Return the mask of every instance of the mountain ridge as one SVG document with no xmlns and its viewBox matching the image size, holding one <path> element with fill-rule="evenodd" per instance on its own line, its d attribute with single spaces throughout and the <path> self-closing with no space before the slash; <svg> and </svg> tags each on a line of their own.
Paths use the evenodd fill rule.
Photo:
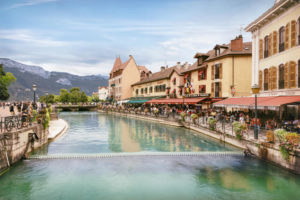
<svg viewBox="0 0 300 200">
<path fill-rule="evenodd" d="M 103 75 L 91 75 L 83 76 L 75 75 L 65 72 L 58 72 L 54 71 L 50 72 L 46 70 L 39 66 L 28 65 L 6 58 L 0 58 L 0 64 L 3 64 L 5 71 L 13 73 L 17 80 L 9 86 L 9 91 L 11 95 L 10 99 L 8 99 L 12 101 L 17 100 L 32 100 L 33 96 L 32 85 L 35 84 L 37 85 L 37 96 L 45 95 L 46 91 L 50 94 L 50 93 L 59 94 L 59 90 L 63 88 L 68 89 L 75 87 L 79 87 L 88 95 L 92 95 L 92 92 L 98 91 L 98 86 L 108 86 L 108 77 Z"/>
</svg>

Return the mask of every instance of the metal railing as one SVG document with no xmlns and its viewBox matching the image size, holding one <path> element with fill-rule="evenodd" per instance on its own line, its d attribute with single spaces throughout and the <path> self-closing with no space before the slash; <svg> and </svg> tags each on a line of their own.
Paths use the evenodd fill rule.
<svg viewBox="0 0 300 200">
<path fill-rule="evenodd" d="M 30 126 L 32 126 L 32 117 L 28 116 L 9 116 L 7 117 L 1 117 L 0 120 L 0 133 L 9 132 L 16 130 L 23 129 L 21 128 L 26 128 Z"/>
</svg>

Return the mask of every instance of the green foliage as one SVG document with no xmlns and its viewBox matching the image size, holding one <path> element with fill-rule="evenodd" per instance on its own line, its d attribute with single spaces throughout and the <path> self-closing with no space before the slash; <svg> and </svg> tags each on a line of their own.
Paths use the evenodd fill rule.
<svg viewBox="0 0 300 200">
<path fill-rule="evenodd" d="M 277 129 L 274 131 L 275 135 L 275 136 L 277 136 L 277 137 L 281 143 L 282 142 L 285 140 L 285 137 L 287 133 L 287 131 L 283 129 Z"/>
<path fill-rule="evenodd" d="M 65 103 L 70 102 L 70 94 L 67 89 L 61 89 L 60 91 L 59 100 L 60 102 Z"/>
<path fill-rule="evenodd" d="M 16 81 L 16 79 L 13 75 L 13 74 L 9 72 L 5 73 L 4 68 L 3 70 L 3 66 L 4 65 L 0 64 L 0 100 L 7 100 L 10 96 L 8 92 L 8 91 L 7 87 L 14 81 Z"/>
<path fill-rule="evenodd" d="M 33 117 L 32 121 L 35 122 L 37 118 L 38 113 L 36 112 L 38 111 L 34 110 L 32 112 Z"/>
<path fill-rule="evenodd" d="M 43 125 L 44 129 L 47 129 L 49 127 L 50 119 L 50 114 L 48 109 L 46 107 L 45 112 L 45 114 L 43 116 Z"/>
<path fill-rule="evenodd" d="M 276 131 L 275 129 L 275 134 L 279 140 L 280 142 L 279 146 L 282 156 L 285 160 L 289 160 L 289 155 L 293 150 L 299 146 L 300 140 L 300 136 L 296 133 L 289 133 L 282 129 L 277 129 Z"/>
<path fill-rule="evenodd" d="M 233 123 L 233 130 L 235 131 L 236 137 L 238 140 L 241 140 L 243 136 L 243 131 L 247 129 L 246 128 L 245 124 L 241 124 L 240 122 L 236 121 L 234 122 Z"/>
<path fill-rule="evenodd" d="M 82 91 L 80 95 L 80 102 L 84 102 L 83 103 L 88 101 L 88 98 L 86 94 L 84 94 L 86 93 Z"/>
<path fill-rule="evenodd" d="M 208 123 L 210 128 L 210 130 L 215 130 L 215 126 L 217 122 L 218 121 L 214 118 L 213 117 L 209 117 L 208 119 Z"/>
<path fill-rule="evenodd" d="M 99 96 L 97 95 L 92 95 L 91 100 L 93 102 L 100 102 Z"/>
<path fill-rule="evenodd" d="M 191 115 L 191 116 L 193 120 L 194 120 L 198 118 L 198 115 L 194 113 Z"/>
</svg>

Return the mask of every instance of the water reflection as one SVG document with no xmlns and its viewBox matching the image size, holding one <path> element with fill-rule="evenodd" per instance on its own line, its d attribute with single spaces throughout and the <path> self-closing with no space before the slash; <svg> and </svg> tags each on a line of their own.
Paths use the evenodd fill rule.
<svg viewBox="0 0 300 200">
<path fill-rule="evenodd" d="M 110 120 L 107 120 L 108 124 L 108 128 L 109 146 L 110 150 L 114 152 L 127 152 L 150 151 L 178 152 L 187 151 L 215 151 L 234 150 L 234 148 L 223 144 L 192 131 L 183 128 L 179 128 L 163 125 L 157 123 L 153 123 L 146 121 L 116 116 L 105 116 Z M 99 121 L 103 119 L 103 115 L 99 115 Z"/>
</svg>

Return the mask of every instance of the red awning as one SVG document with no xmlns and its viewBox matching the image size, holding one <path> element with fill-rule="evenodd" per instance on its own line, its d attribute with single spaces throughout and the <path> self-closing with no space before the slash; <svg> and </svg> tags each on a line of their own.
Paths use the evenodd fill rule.
<svg viewBox="0 0 300 200">
<path fill-rule="evenodd" d="M 281 105 L 292 104 L 300 104 L 300 96 L 275 96 L 271 97 L 257 97 L 257 105 L 258 109 L 263 109 L 278 110 Z M 255 106 L 255 98 L 253 97 L 243 97 L 239 98 L 229 98 L 219 102 L 215 103 L 214 104 L 215 107 L 224 107 L 245 108 L 254 108 Z"/>
<path fill-rule="evenodd" d="M 153 99 L 145 103 L 150 104 L 184 104 L 182 103 L 187 104 L 197 104 L 207 98 L 183 98 L 185 99 L 179 98 L 175 98 L 177 99 Z"/>
</svg>

